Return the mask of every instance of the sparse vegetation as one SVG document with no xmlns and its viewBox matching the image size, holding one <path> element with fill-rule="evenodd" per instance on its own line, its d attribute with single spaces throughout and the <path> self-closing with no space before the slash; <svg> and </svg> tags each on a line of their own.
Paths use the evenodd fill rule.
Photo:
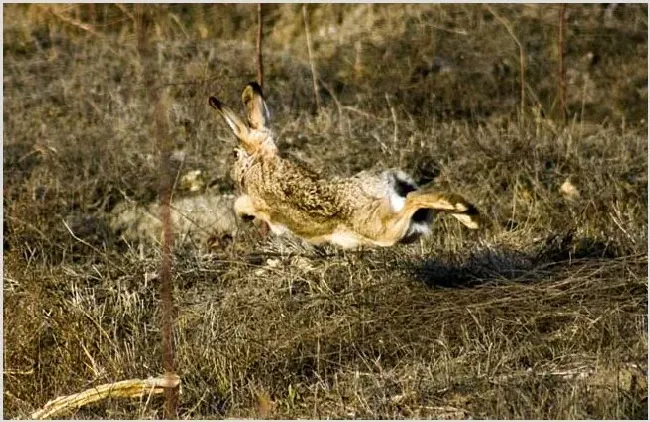
<svg viewBox="0 0 650 422">
<path fill-rule="evenodd" d="M 357 252 L 309 248 L 292 239 L 260 238 L 255 228 L 243 224 L 235 236 L 226 229 L 178 244 L 174 252 L 176 368 L 181 379 L 180 418 L 268 417 L 273 418 L 412 418 L 647 419 L 647 231 L 647 5 L 567 5 L 564 37 L 567 121 L 563 124 L 558 81 L 558 5 L 495 5 L 492 12 L 479 5 L 309 5 L 313 61 L 317 68 L 320 108 L 317 113 L 301 4 L 264 6 L 264 86 L 282 151 L 322 172 L 348 174 L 371 167 L 400 167 L 418 178 L 462 193 L 483 211 L 488 225 L 471 233 L 450 217 L 434 221 L 434 236 L 415 244 Z M 4 417 L 26 418 L 50 400 L 99 385 L 163 374 L 157 281 L 161 252 L 158 242 L 124 236 L 111 224 L 116 209 L 135 206 L 145 209 L 158 198 L 158 158 L 151 132 L 151 110 L 137 48 L 132 5 L 29 5 L 3 5 L 4 92 L 3 119 L 4 190 L 3 195 Z M 211 93 L 238 107 L 238 92 L 256 76 L 257 5 L 168 5 L 154 7 L 155 87 L 165 94 L 177 199 L 232 193 L 228 175 L 234 139 L 207 104 Z M 161 396 L 136 400 L 108 399 L 64 416 L 81 419 L 163 417 Z M 502 22 L 507 22 L 525 53 L 524 109 L 521 113 L 520 49 Z"/>
</svg>

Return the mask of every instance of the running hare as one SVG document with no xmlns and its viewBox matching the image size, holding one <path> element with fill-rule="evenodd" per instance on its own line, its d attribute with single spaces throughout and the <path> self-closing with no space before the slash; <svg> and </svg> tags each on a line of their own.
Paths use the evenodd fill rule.
<svg viewBox="0 0 650 422">
<path fill-rule="evenodd" d="M 365 245 L 388 246 L 413 240 L 422 234 L 430 232 L 429 226 L 436 211 L 448 212 L 471 230 L 478 228 L 479 214 L 475 207 L 457 194 L 437 192 L 430 189 L 420 189 L 408 175 L 398 170 L 387 170 L 380 173 L 362 172 L 350 177 L 324 178 L 310 170 L 281 156 L 274 141 L 274 134 L 268 125 L 269 113 L 259 85 L 250 82 L 243 91 L 242 100 L 246 109 L 246 123 L 214 96 L 208 101 L 224 119 L 240 142 L 235 152 L 236 160 L 232 173 L 240 189 L 240 195 L 234 203 L 235 212 L 239 217 L 250 216 L 265 221 L 275 235 L 291 232 L 313 244 L 331 243 L 347 249 Z"/>
</svg>

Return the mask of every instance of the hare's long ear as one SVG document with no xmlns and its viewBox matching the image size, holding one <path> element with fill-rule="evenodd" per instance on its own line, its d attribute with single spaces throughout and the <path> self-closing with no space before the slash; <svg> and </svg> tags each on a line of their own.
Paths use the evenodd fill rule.
<svg viewBox="0 0 650 422">
<path fill-rule="evenodd" d="M 222 103 L 215 97 L 211 96 L 209 99 L 209 104 L 217 110 L 218 112 L 230 127 L 234 134 L 241 140 L 245 139 L 247 136 L 249 131 L 247 127 L 235 113 L 227 106 Z"/>
<path fill-rule="evenodd" d="M 242 101 L 246 109 L 247 118 L 249 126 L 253 129 L 261 129 L 266 128 L 270 117 L 270 114 L 267 106 L 264 100 L 261 88 L 256 82 L 250 82 L 244 89 L 242 93 Z"/>
</svg>

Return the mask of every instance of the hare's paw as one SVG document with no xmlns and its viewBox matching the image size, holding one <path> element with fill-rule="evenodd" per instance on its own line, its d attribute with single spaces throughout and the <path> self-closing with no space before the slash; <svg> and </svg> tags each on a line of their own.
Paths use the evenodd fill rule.
<svg viewBox="0 0 650 422">
<path fill-rule="evenodd" d="M 269 224 L 265 221 L 261 219 L 255 218 L 252 221 L 255 226 L 258 230 L 259 233 L 262 238 L 264 238 L 268 237 L 270 229 Z"/>
<path fill-rule="evenodd" d="M 252 222 L 255 220 L 255 216 L 247 214 L 242 214 L 240 215 L 237 216 L 243 221 L 248 223 L 251 222 Z"/>
<path fill-rule="evenodd" d="M 235 201 L 233 206 L 236 214 L 240 218 L 244 219 L 248 216 L 253 217 L 258 213 L 254 205 L 251 197 L 247 195 L 240 195 Z"/>
</svg>

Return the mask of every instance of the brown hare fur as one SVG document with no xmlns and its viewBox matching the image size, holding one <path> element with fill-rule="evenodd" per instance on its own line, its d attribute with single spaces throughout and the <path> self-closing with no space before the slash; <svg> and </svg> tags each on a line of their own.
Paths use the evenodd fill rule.
<svg viewBox="0 0 650 422">
<path fill-rule="evenodd" d="M 344 248 L 363 246 L 392 246 L 399 242 L 412 241 L 422 234 L 428 234 L 430 224 L 436 211 L 448 212 L 470 229 L 478 228 L 479 212 L 459 194 L 439 192 L 431 189 L 420 189 L 408 175 L 398 170 L 387 170 L 380 173 L 365 171 L 350 177 L 324 178 L 300 164 L 288 160 L 280 155 L 274 140 L 274 135 L 268 124 L 269 114 L 260 86 L 250 82 L 243 91 L 242 98 L 246 111 L 246 123 L 215 97 L 210 97 L 209 102 L 224 119 L 240 142 L 235 152 L 236 158 L 232 173 L 241 193 L 233 204 L 238 217 L 251 216 L 267 223 L 273 233 L 279 235 L 289 231 L 313 244 L 331 243 Z"/>
</svg>

